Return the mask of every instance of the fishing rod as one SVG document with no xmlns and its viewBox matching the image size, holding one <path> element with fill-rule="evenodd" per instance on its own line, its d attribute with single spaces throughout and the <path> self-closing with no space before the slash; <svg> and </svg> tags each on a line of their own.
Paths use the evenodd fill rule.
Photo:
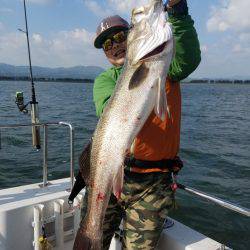
<svg viewBox="0 0 250 250">
<path fill-rule="evenodd" d="M 29 69 L 31 85 L 31 93 L 32 95 L 31 100 L 28 104 L 24 105 L 24 103 L 23 92 L 17 92 L 16 95 L 16 103 L 20 111 L 24 113 L 28 113 L 28 112 L 26 108 L 29 103 L 31 106 L 31 123 L 34 124 L 39 123 L 38 103 L 36 99 L 35 89 L 33 75 L 32 69 L 31 56 L 29 38 L 28 24 L 27 19 L 26 4 L 26 0 L 23 0 L 24 11 L 25 17 L 25 25 L 26 29 L 25 30 L 19 29 L 18 30 L 26 34 L 27 45 L 28 53 L 29 65 Z M 40 149 L 41 148 L 40 143 L 40 131 L 39 127 L 35 126 L 32 126 L 32 144 L 36 149 Z"/>
<path fill-rule="evenodd" d="M 201 191 L 197 190 L 193 188 L 188 187 L 179 183 L 177 183 L 177 187 L 189 193 L 193 194 L 197 196 L 208 200 L 218 205 L 246 216 L 249 217 L 250 217 L 250 210 L 241 206 L 239 206 L 230 202 L 228 202 L 216 197 L 205 193 Z"/>
</svg>

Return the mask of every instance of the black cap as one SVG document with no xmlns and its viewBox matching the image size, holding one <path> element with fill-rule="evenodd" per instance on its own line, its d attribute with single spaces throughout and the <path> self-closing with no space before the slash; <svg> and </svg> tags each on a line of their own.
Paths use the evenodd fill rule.
<svg viewBox="0 0 250 250">
<path fill-rule="evenodd" d="M 110 16 L 106 18 L 104 18 L 98 26 L 96 32 L 96 37 L 94 41 L 94 46 L 97 48 L 102 48 L 102 45 L 106 37 L 110 34 L 115 31 L 126 30 L 128 30 L 129 26 L 128 22 L 124 19 L 117 15 L 113 16 Z"/>
</svg>

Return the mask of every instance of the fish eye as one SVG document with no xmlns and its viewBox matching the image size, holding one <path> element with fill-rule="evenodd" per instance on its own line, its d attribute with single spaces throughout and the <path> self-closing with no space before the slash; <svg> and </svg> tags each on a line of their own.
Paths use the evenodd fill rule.
<svg viewBox="0 0 250 250">
<path fill-rule="evenodd" d="M 142 5 L 141 7 L 133 9 L 132 12 L 133 15 L 143 14 L 145 10 L 145 9 Z"/>
</svg>

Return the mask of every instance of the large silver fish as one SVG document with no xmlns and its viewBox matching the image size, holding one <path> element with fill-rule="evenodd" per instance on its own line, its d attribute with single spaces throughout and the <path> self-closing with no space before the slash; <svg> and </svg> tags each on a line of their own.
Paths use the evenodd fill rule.
<svg viewBox="0 0 250 250">
<path fill-rule="evenodd" d="M 149 5 L 132 10 L 131 25 L 127 40 L 127 49 L 126 58 L 123 71 L 117 82 L 116 87 L 98 123 L 94 134 L 91 151 L 90 166 L 90 183 L 87 213 L 78 231 L 73 249 L 93 249 L 97 250 L 102 248 L 102 226 L 105 213 L 112 190 L 116 196 L 120 195 L 123 183 L 123 164 L 126 152 L 128 152 L 134 139 L 139 132 L 153 110 L 163 120 L 166 115 L 170 115 L 168 111 L 165 89 L 166 78 L 173 55 L 174 45 L 171 26 L 166 20 L 163 4 L 161 0 L 151 0 Z"/>
</svg>

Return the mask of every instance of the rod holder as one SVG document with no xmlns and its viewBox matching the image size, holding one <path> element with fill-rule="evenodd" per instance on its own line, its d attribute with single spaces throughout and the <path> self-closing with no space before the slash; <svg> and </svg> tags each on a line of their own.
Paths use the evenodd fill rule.
<svg viewBox="0 0 250 250">
<path fill-rule="evenodd" d="M 40 149 L 41 148 L 40 143 L 40 130 L 39 126 L 37 126 L 33 125 L 39 123 L 38 110 L 38 106 L 37 102 L 36 104 L 31 103 L 31 115 L 32 131 L 32 144 L 36 149 Z"/>
</svg>

